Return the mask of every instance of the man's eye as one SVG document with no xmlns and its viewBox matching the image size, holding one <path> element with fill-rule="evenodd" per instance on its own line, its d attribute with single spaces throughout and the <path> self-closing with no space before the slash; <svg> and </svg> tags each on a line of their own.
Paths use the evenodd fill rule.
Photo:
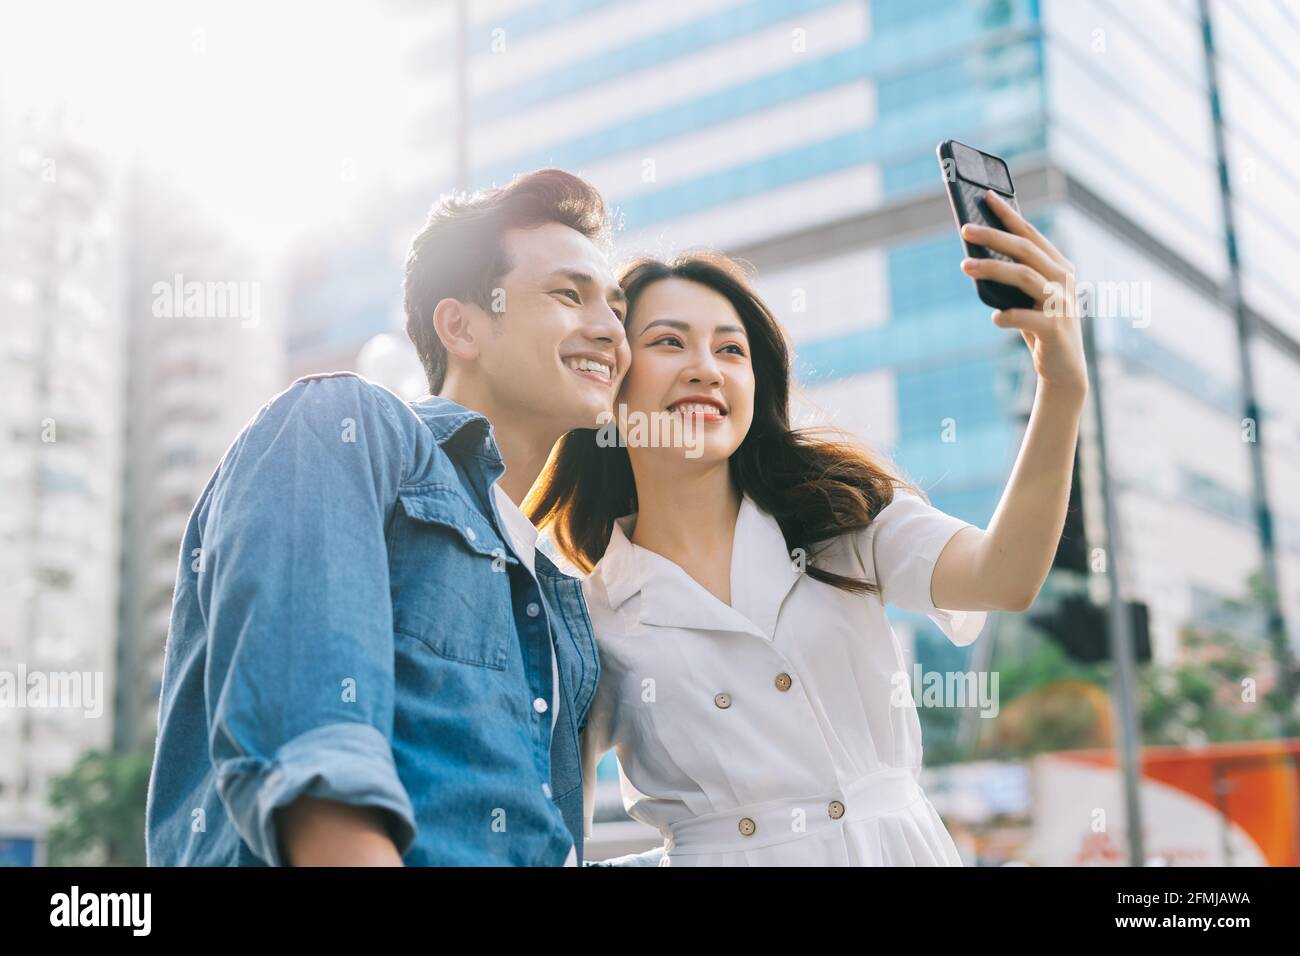
<svg viewBox="0 0 1300 956">
<path fill-rule="evenodd" d="M 559 289 L 551 291 L 557 292 L 563 295 L 572 296 L 572 301 L 579 304 L 581 303 L 580 295 L 576 290 L 570 289 Z"/>
</svg>

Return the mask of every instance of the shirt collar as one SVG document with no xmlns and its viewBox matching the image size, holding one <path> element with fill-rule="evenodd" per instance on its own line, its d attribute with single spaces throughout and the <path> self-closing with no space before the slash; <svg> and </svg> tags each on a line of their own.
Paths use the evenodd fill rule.
<svg viewBox="0 0 1300 956">
<path fill-rule="evenodd" d="M 606 552 L 596 568 L 612 608 L 618 608 L 635 594 L 641 594 L 638 615 L 641 623 L 701 629 L 743 631 L 772 640 L 781 606 L 799 575 L 778 522 L 745 494 L 738 514 L 732 553 L 731 584 L 731 606 L 725 605 L 671 560 L 630 542 L 637 513 L 617 519 Z"/>
<path fill-rule="evenodd" d="M 536 574 L 535 559 L 539 534 L 537 529 L 503 489 L 497 481 L 492 485 L 499 514 L 509 536 L 517 557 L 521 560 L 531 573 Z"/>
<path fill-rule="evenodd" d="M 428 428 L 441 447 L 454 442 L 495 463 L 502 461 L 491 423 L 485 416 L 445 397 L 431 395 L 410 403 L 411 408 Z"/>
</svg>

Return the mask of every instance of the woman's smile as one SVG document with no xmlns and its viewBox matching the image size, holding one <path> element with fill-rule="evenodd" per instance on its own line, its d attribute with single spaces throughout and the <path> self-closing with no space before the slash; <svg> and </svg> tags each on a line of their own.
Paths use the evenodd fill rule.
<svg viewBox="0 0 1300 956">
<path fill-rule="evenodd" d="M 685 417 L 693 417 L 707 424 L 714 424 L 722 422 L 728 416 L 728 411 L 724 403 L 716 399 L 702 396 L 689 396 L 671 403 L 667 407 L 668 412 Z"/>
</svg>

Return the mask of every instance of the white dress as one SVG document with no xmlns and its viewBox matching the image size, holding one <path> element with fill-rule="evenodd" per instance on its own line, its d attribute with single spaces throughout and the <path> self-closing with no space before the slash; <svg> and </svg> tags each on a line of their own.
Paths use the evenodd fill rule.
<svg viewBox="0 0 1300 956">
<path fill-rule="evenodd" d="M 899 642 L 887 619 L 881 596 L 842 591 L 801 573 L 799 556 L 790 557 L 778 523 L 746 495 L 739 512 L 733 546 L 730 607 L 719 600 L 672 561 L 630 542 L 636 514 L 619 519 L 605 555 L 583 583 L 600 654 L 601 677 L 582 740 L 588 836 L 593 812 L 596 762 L 612 746 L 618 756 L 623 801 L 630 816 L 658 829 L 666 839 L 660 866 L 868 866 L 963 865 L 955 845 L 917 780 L 923 757 L 920 726 Z M 910 492 L 900 490 L 865 530 L 838 538 L 812 555 L 813 564 L 877 582 L 885 603 L 927 615 L 959 646 L 973 642 L 985 624 L 986 612 L 937 610 L 930 595 L 933 566 L 949 539 L 969 523 L 940 511 Z"/>
</svg>

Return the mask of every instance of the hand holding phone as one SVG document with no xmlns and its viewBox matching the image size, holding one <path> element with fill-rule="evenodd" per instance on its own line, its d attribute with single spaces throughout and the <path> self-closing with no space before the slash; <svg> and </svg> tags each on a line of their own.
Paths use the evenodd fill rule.
<svg viewBox="0 0 1300 956">
<path fill-rule="evenodd" d="M 959 232 L 965 224 L 972 223 L 1007 231 L 985 197 L 987 190 L 992 189 L 1005 199 L 1019 213 L 1019 208 L 1007 164 L 1002 159 L 953 140 L 946 140 L 937 147 L 938 157 Z M 1034 300 L 1020 289 L 988 279 L 979 279 L 974 281 L 981 302 L 998 309 L 1034 308 Z M 1008 262 L 1015 261 L 1004 254 L 985 246 L 972 243 L 962 238 L 967 257 L 979 259 L 997 259 Z"/>
<path fill-rule="evenodd" d="M 1021 214 L 1004 160 L 949 140 L 937 148 L 954 212 L 969 260 L 961 268 L 975 279 L 980 299 L 997 310 L 990 318 L 998 328 L 1019 330 L 1030 353 L 1043 394 L 1062 398 L 1071 408 L 1081 405 L 1088 387 L 1080 314 L 1076 293 L 1075 267 L 1062 252 Z"/>
</svg>

